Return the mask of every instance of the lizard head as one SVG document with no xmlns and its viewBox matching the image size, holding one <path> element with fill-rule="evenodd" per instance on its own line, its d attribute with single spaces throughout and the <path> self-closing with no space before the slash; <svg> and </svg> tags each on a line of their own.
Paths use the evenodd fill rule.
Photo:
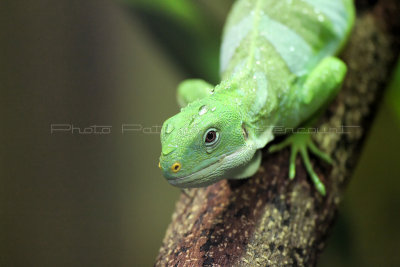
<svg viewBox="0 0 400 267">
<path fill-rule="evenodd" d="M 163 170 L 163 174 L 170 184 L 180 187 L 195 187 L 206 186 L 234 174 L 234 169 L 243 164 L 243 159 L 250 159 L 254 154 L 255 150 L 247 140 L 248 134 L 242 122 L 242 117 L 238 107 L 226 100 L 222 101 L 208 96 L 207 98 L 198 100 L 190 104 L 179 113 L 165 121 L 161 130 L 162 154 L 161 152 L 159 167 Z"/>
</svg>

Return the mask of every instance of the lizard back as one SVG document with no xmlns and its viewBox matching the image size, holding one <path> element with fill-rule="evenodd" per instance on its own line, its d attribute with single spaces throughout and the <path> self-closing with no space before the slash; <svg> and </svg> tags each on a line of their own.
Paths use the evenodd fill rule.
<svg viewBox="0 0 400 267">
<path fill-rule="evenodd" d="M 221 88 L 234 88 L 242 99 L 243 107 L 247 107 L 246 111 L 252 119 L 254 124 L 263 129 L 268 126 L 274 126 L 278 118 L 273 114 L 279 114 L 279 110 L 287 109 L 301 88 L 300 84 L 320 61 L 325 57 L 337 54 L 346 42 L 354 20 L 354 7 L 351 0 L 239 0 L 234 5 L 227 19 L 224 31 L 220 57 Z M 295 118 L 293 122 L 299 123 L 302 118 Z M 223 86 L 227 84 L 236 84 L 236 86 Z"/>
</svg>

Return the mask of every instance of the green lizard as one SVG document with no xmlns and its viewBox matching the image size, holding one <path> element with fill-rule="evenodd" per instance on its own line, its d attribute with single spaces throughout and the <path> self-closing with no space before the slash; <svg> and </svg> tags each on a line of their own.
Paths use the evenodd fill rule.
<svg viewBox="0 0 400 267">
<path fill-rule="evenodd" d="M 202 80 L 193 79 L 182 82 L 178 88 L 178 102 L 182 108 L 181 112 L 165 121 L 161 130 L 162 151 L 159 166 L 170 184 L 183 188 L 206 186 L 225 178 L 232 179 L 240 179 L 252 176 L 259 168 L 261 160 L 260 150 L 274 139 L 274 129 L 294 128 L 303 125 L 321 111 L 339 91 L 346 74 L 346 65 L 339 59 L 335 57 L 346 43 L 354 22 L 354 6 L 352 0 L 238 0 L 234 5 L 228 17 L 224 30 L 220 61 L 221 83 L 215 87 Z M 299 151 L 307 170 L 318 191 L 324 196 L 326 192 L 324 185 L 313 170 L 307 151 L 309 150 L 326 161 L 331 162 L 330 157 L 318 149 L 311 140 L 310 134 L 294 133 L 279 144 L 271 147 L 270 151 L 276 151 L 288 145 L 292 147 L 290 159 L 289 178 L 295 178 L 295 158 Z"/>
</svg>

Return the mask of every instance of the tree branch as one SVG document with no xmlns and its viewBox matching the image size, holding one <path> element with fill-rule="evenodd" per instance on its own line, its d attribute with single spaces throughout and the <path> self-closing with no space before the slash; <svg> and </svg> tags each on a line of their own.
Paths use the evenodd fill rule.
<svg viewBox="0 0 400 267">
<path fill-rule="evenodd" d="M 250 265 L 277 266 L 307 266 L 316 264 L 316 258 L 323 249 L 328 232 L 333 222 L 341 196 L 358 159 L 363 141 L 366 135 L 399 52 L 399 24 L 400 5 L 396 0 L 366 1 L 357 1 L 358 15 L 351 39 L 342 57 L 349 67 L 347 78 L 341 91 L 319 123 L 319 129 L 339 128 L 343 125 L 360 127 L 345 127 L 346 134 L 316 134 L 315 139 L 321 149 L 331 154 L 335 162 L 331 167 L 318 160 L 313 160 L 314 168 L 326 187 L 328 196 L 323 197 L 315 190 L 299 158 L 297 162 L 297 176 L 292 182 L 288 178 L 289 149 L 284 150 L 277 154 L 269 154 L 264 148 L 262 165 L 253 178 L 240 181 L 222 181 L 206 188 L 192 189 L 189 196 L 182 194 L 178 202 L 156 261 L 156 266 L 246 266 Z"/>
</svg>

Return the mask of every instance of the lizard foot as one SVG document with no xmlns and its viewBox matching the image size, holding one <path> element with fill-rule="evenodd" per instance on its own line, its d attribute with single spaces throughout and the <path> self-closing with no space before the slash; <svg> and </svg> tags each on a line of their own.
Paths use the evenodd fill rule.
<svg viewBox="0 0 400 267">
<path fill-rule="evenodd" d="M 298 152 L 300 152 L 302 158 L 307 171 L 311 178 L 315 186 L 320 193 L 324 196 L 326 195 L 325 185 L 321 182 L 318 176 L 314 171 L 311 163 L 309 158 L 308 151 L 309 150 L 314 154 L 322 159 L 326 162 L 330 164 L 333 162 L 329 155 L 323 152 L 315 146 L 311 138 L 311 133 L 305 133 L 301 132 L 299 133 L 295 133 L 286 138 L 284 141 L 278 144 L 274 145 L 269 148 L 269 152 L 272 153 L 280 150 L 288 146 L 291 146 L 291 151 L 289 169 L 289 178 L 292 179 L 295 177 L 295 160 Z"/>
</svg>

